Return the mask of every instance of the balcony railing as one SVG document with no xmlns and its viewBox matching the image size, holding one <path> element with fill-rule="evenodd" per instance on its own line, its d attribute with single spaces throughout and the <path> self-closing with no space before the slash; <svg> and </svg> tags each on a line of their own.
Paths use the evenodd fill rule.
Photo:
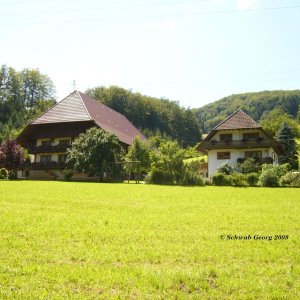
<svg viewBox="0 0 300 300">
<path fill-rule="evenodd" d="M 71 145 L 59 144 L 57 145 L 51 146 L 53 145 L 48 145 L 34 146 L 29 149 L 29 153 L 33 154 L 40 153 L 48 153 L 61 152 L 65 152 L 72 147 Z"/>
<path fill-rule="evenodd" d="M 206 142 L 201 143 L 200 148 L 204 150 L 219 149 L 241 148 L 258 148 L 271 147 L 278 146 L 276 141 L 275 141 L 268 139 L 259 138 L 255 140 L 238 140 L 218 141 L 214 140 Z"/>
<path fill-rule="evenodd" d="M 22 169 L 27 170 L 61 170 L 65 169 L 66 165 L 65 162 L 47 161 L 49 162 L 36 162 L 32 163 L 26 162 L 23 164 Z"/>
</svg>

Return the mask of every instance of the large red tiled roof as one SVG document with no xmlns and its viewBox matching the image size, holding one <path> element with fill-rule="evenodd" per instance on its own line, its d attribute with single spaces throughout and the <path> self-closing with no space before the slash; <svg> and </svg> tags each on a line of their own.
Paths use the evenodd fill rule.
<svg viewBox="0 0 300 300">
<path fill-rule="evenodd" d="M 108 132 L 114 133 L 119 139 L 121 141 L 126 144 L 131 145 L 134 138 L 137 136 L 144 140 L 146 139 L 140 132 L 126 117 L 112 109 L 97 101 L 85 94 L 78 91 L 77 90 L 55 105 L 34 121 L 29 124 L 34 125 L 52 123 L 77 122 L 78 121 L 94 121 L 96 125 Z"/>
<path fill-rule="evenodd" d="M 256 122 L 253 119 L 240 109 L 239 109 L 231 115 L 212 129 L 215 130 L 234 129 L 261 128 L 261 126 Z"/>
</svg>

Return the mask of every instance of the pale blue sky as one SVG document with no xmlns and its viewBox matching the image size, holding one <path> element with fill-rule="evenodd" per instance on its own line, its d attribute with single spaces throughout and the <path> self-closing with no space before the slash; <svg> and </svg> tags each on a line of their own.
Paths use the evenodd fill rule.
<svg viewBox="0 0 300 300">
<path fill-rule="evenodd" d="M 6 64 L 19 70 L 23 68 L 38 68 L 52 79 L 56 87 L 58 101 L 73 91 L 72 81 L 76 80 L 77 84 L 76 88 L 81 91 L 97 86 L 115 85 L 151 96 L 167 98 L 178 101 L 183 106 L 198 107 L 231 94 L 278 89 L 300 89 L 300 0 L 122 0 L 84 0 L 0 0 L 0 65 Z"/>
</svg>

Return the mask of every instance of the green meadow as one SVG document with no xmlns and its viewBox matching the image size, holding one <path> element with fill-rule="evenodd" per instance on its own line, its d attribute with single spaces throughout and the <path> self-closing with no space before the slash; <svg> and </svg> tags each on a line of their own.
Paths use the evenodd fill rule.
<svg viewBox="0 0 300 300">
<path fill-rule="evenodd" d="M 114 184 L 26 181 L 0 181 L 0 299 L 284 299 L 300 299 L 300 189 L 283 188 L 186 187 L 172 186 L 155 186 L 140 184 Z M 240 235 L 241 240 L 230 239 Z M 254 236 L 267 238 L 257 240 Z M 275 241 L 277 235 L 282 236 Z"/>
</svg>

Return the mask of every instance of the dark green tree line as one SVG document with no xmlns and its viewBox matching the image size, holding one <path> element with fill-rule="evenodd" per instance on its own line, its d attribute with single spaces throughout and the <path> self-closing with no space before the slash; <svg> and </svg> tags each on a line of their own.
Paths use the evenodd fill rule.
<svg viewBox="0 0 300 300">
<path fill-rule="evenodd" d="M 129 90 L 114 86 L 108 87 L 110 88 L 97 87 L 86 91 L 89 95 L 122 114 L 124 114 L 135 126 L 143 131 L 148 137 L 154 135 L 158 132 L 165 137 L 169 137 L 178 141 L 182 146 L 193 145 L 200 141 L 201 137 L 201 133 L 198 126 L 194 115 L 191 110 L 180 107 L 178 103 L 167 99 L 161 99 L 145 96 L 139 93 L 134 93 Z"/>
</svg>

